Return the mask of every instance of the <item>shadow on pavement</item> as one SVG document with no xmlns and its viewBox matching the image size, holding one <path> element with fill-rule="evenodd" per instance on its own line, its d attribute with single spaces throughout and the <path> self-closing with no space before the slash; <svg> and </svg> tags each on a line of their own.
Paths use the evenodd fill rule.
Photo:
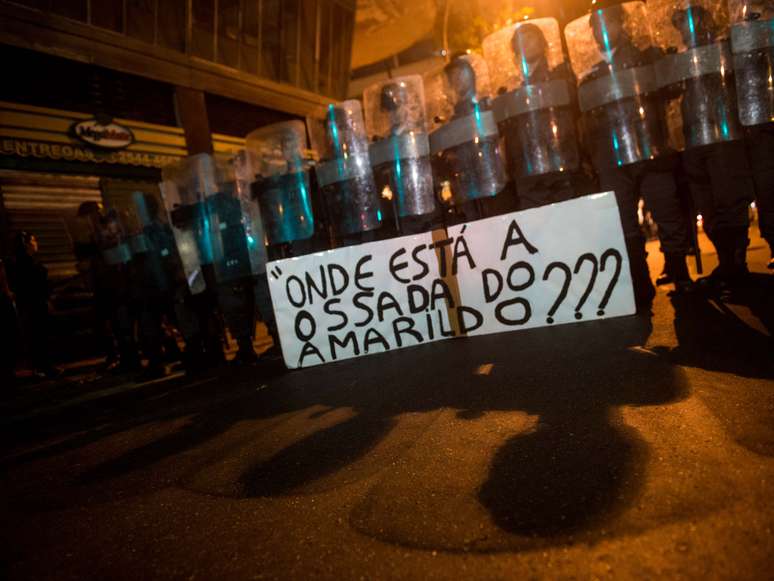
<svg viewBox="0 0 774 581">
<path fill-rule="evenodd" d="M 361 532 L 393 543 L 456 550 L 495 550 L 564 541 L 569 535 L 594 538 L 638 497 L 644 479 L 649 447 L 636 431 L 622 424 L 619 407 L 660 405 L 678 401 L 688 394 L 682 372 L 664 359 L 641 348 L 651 331 L 648 318 L 630 317 L 446 342 L 275 376 L 270 389 L 256 391 L 255 382 L 216 388 L 231 392 L 229 399 L 163 408 L 140 419 L 127 417 L 99 433 L 85 431 L 68 448 L 78 459 L 77 468 L 60 447 L 56 452 L 62 474 L 33 488 L 28 507 L 55 507 L 108 501 L 146 493 L 175 484 L 203 493 L 242 498 L 310 494 L 372 479 L 364 496 L 355 500 L 349 524 Z M 490 374 L 475 373 L 481 364 L 492 364 Z M 165 424 L 170 426 L 156 434 L 142 432 Z M 481 534 L 471 536 L 465 529 L 480 527 Z"/>
<path fill-rule="evenodd" d="M 722 295 L 698 294 L 673 298 L 675 333 L 679 344 L 674 348 L 653 348 L 675 364 L 703 370 L 693 381 L 693 389 L 736 442 L 753 452 L 767 456 L 774 456 L 774 391 L 771 381 L 774 377 L 774 276 L 763 274 L 752 274 L 748 285 Z M 757 381 L 744 381 L 740 378 L 750 378 Z"/>
<path fill-rule="evenodd" d="M 774 275 L 750 274 L 750 284 L 731 293 L 719 294 L 700 293 L 673 297 L 672 302 L 675 313 L 674 325 L 679 347 L 671 350 L 662 349 L 674 363 L 710 370 L 732 373 L 745 377 L 774 379 L 774 299 Z M 749 322 L 754 319 L 760 328 L 756 329 Z"/>
</svg>

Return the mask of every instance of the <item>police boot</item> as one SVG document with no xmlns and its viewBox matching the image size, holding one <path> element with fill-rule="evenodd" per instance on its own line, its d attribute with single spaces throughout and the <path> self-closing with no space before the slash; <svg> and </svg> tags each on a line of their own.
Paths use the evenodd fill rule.
<svg viewBox="0 0 774 581">
<path fill-rule="evenodd" d="M 650 309 L 653 300 L 655 296 L 655 289 L 651 281 L 647 261 L 647 256 L 642 239 L 638 238 L 627 238 L 626 241 L 627 252 L 629 257 L 630 270 L 632 278 L 635 302 L 638 312 L 644 312 Z"/>
<path fill-rule="evenodd" d="M 674 283 L 674 292 L 678 294 L 691 291 L 693 287 L 693 281 L 691 280 L 686 261 L 686 256 L 681 253 L 665 253 L 665 263 L 664 272 L 671 282 Z"/>
<path fill-rule="evenodd" d="M 185 347 L 182 354 L 182 360 L 185 373 L 190 376 L 199 374 L 206 370 L 207 366 L 206 356 L 201 336 L 196 336 L 186 337 L 185 342 Z"/>
<path fill-rule="evenodd" d="M 254 364 L 258 361 L 258 357 L 254 349 L 252 338 L 251 336 L 242 336 L 237 339 L 238 350 L 234 358 L 231 362 L 234 365 L 250 365 Z"/>
<path fill-rule="evenodd" d="M 272 339 L 273 345 L 261 354 L 261 358 L 264 360 L 280 360 L 283 358 L 278 329 L 275 321 L 267 321 L 265 323 L 267 327 L 269 335 Z"/>
<path fill-rule="evenodd" d="M 704 286 L 708 285 L 717 289 L 723 289 L 743 283 L 749 273 L 746 261 L 746 254 L 749 241 L 747 234 L 747 227 L 743 228 L 727 228 L 713 234 L 711 239 L 717 251 L 719 265 L 710 275 L 701 280 Z"/>
</svg>

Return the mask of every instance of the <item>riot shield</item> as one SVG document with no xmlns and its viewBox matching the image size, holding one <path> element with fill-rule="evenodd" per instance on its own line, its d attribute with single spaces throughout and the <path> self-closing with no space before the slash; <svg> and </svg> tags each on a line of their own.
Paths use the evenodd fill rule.
<svg viewBox="0 0 774 581">
<path fill-rule="evenodd" d="M 123 226 L 119 213 L 114 209 L 109 209 L 102 217 L 102 219 L 96 224 L 97 230 L 96 240 L 102 256 L 105 263 L 109 265 L 120 265 L 127 264 L 131 261 L 132 253 L 128 242 L 128 238 Z"/>
<path fill-rule="evenodd" d="M 583 136 L 596 167 L 616 167 L 656 158 L 670 151 L 663 107 L 653 64 L 661 55 L 652 42 L 644 2 L 633 1 L 596 10 L 569 23 L 564 30 L 574 73 L 578 80 L 578 96 Z"/>
<path fill-rule="evenodd" d="M 227 162 L 215 159 L 215 188 L 205 188 L 205 195 L 213 254 L 213 262 L 216 280 L 220 283 L 226 283 L 265 272 L 267 257 L 263 228 L 259 207 L 252 201 L 250 188 L 254 174 L 253 165 L 248 151 L 242 150 L 237 156 Z"/>
<path fill-rule="evenodd" d="M 276 245 L 310 238 L 314 232 L 314 217 L 312 207 L 309 174 L 310 161 L 306 146 L 306 129 L 302 121 L 290 121 L 273 124 L 253 131 L 246 137 L 246 146 L 255 161 L 252 194 L 259 206 L 269 245 Z"/>
<path fill-rule="evenodd" d="M 214 166 L 211 161 L 211 157 L 205 154 L 183 159 L 178 163 L 163 168 L 160 189 L 187 284 L 192 294 L 199 294 L 207 288 L 203 267 L 213 263 L 209 223 L 204 197 L 204 188 L 198 184 L 211 184 L 215 181 L 206 177 L 208 173 L 214 173 Z"/>
<path fill-rule="evenodd" d="M 739 116 L 742 124 L 746 126 L 758 125 L 774 121 L 774 84 L 772 80 L 774 73 L 774 0 L 728 0 L 731 24 L 731 42 L 738 100 Z"/>
<path fill-rule="evenodd" d="M 160 201 L 156 196 L 137 191 L 132 193 L 124 213 L 131 217 L 125 221 L 132 227 L 129 238 L 139 283 L 143 289 L 150 292 L 171 291 L 182 278 L 182 266 L 171 228 L 164 218 Z"/>
<path fill-rule="evenodd" d="M 394 78 L 372 85 L 365 89 L 363 96 L 366 130 L 371 141 L 370 156 L 377 188 L 383 198 L 393 202 L 399 217 L 418 216 L 432 213 L 436 208 L 429 153 L 429 143 L 426 129 L 424 92 L 421 75 Z"/>
<path fill-rule="evenodd" d="M 431 128 L 429 139 L 434 182 L 437 195 L 441 202 L 448 205 L 459 205 L 473 200 L 494 196 L 504 188 L 506 180 L 503 158 L 500 150 L 498 129 L 489 101 L 489 82 L 487 66 L 482 57 L 473 54 L 456 57 L 442 69 L 431 72 L 424 78 L 428 115 Z"/>
<path fill-rule="evenodd" d="M 320 108 L 306 119 L 312 146 L 319 157 L 319 162 L 315 168 L 317 179 L 327 212 L 328 221 L 336 236 L 345 236 L 373 230 L 381 226 L 381 214 L 378 195 L 370 163 L 367 137 L 360 103 L 354 99 Z"/>
<path fill-rule="evenodd" d="M 655 65 L 657 79 L 665 99 L 670 100 L 666 107 L 668 128 L 673 142 L 678 148 L 689 148 L 742 138 L 737 109 L 733 65 L 728 39 L 728 19 L 724 0 L 653 0 L 647 4 L 654 41 L 664 55 Z"/>
<path fill-rule="evenodd" d="M 494 115 L 505 141 L 505 152 L 512 177 L 521 178 L 577 169 L 579 163 L 573 95 L 575 82 L 565 61 L 558 22 L 553 18 L 539 18 L 503 28 L 485 38 L 482 47 L 488 66 L 493 89 L 497 95 L 493 102 Z"/>
</svg>

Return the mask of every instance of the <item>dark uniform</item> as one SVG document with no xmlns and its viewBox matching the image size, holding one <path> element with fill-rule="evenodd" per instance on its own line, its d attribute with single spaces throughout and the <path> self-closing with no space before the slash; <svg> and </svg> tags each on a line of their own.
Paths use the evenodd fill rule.
<svg viewBox="0 0 774 581">
<path fill-rule="evenodd" d="M 764 125 L 746 128 L 747 144 L 753 175 L 758 214 L 760 233 L 770 247 L 771 257 L 767 268 L 774 270 L 774 122 Z"/>
<path fill-rule="evenodd" d="M 218 192 L 210 194 L 207 198 L 210 232 L 214 252 L 213 261 L 217 285 L 218 299 L 226 325 L 238 343 L 237 363 L 251 363 L 257 359 L 253 344 L 255 336 L 258 309 L 261 309 L 270 332 L 274 331 L 273 319 L 267 292 L 266 265 L 267 258 L 264 242 L 264 234 L 260 217 L 253 214 L 258 212 L 258 206 L 249 200 L 249 180 L 236 176 L 217 181 Z M 265 306 L 268 301 L 268 312 Z"/>
<path fill-rule="evenodd" d="M 731 28 L 731 40 L 741 123 L 745 126 L 749 157 L 753 175 L 761 236 L 768 242 L 772 255 L 768 268 L 774 269 L 774 92 L 771 79 L 774 68 L 774 17 L 774 4 L 770 1 L 738 0 L 729 3 L 734 21 Z"/>
<path fill-rule="evenodd" d="M 222 364 L 225 360 L 223 352 L 223 328 L 219 317 L 216 291 L 217 286 L 213 262 L 213 251 L 210 235 L 207 208 L 202 189 L 192 175 L 190 158 L 178 165 L 165 168 L 161 190 L 182 268 L 183 279 L 177 281 L 174 290 L 175 317 L 185 341 L 184 364 L 187 372 L 193 373 Z"/>
<path fill-rule="evenodd" d="M 689 287 L 690 281 L 685 259 L 691 244 L 691 237 L 684 218 L 675 178 L 679 157 L 668 145 L 663 108 L 656 88 L 651 65 L 659 54 L 657 50 L 637 48 L 624 30 L 625 12 L 621 5 L 614 4 L 605 9 L 592 12 L 590 22 L 596 42 L 607 59 L 597 62 L 579 84 L 584 141 L 590 150 L 592 162 L 598 174 L 600 190 L 615 192 L 628 251 L 637 302 L 642 308 L 652 300 L 654 293 L 648 270 L 637 210 L 640 197 L 644 199 L 657 224 L 662 251 L 665 255 L 666 267 L 678 291 Z M 623 96 L 617 99 L 598 99 L 593 93 L 600 88 L 590 84 L 601 79 L 617 87 Z M 628 75 L 634 75 L 637 81 L 633 83 Z"/>
<path fill-rule="evenodd" d="M 666 96 L 679 98 L 680 119 L 685 147 L 683 154 L 683 166 L 688 179 L 695 209 L 703 218 L 704 230 L 716 248 L 720 264 L 709 280 L 728 279 L 746 272 L 747 233 L 749 224 L 748 207 L 753 198 L 753 187 L 741 127 L 737 113 L 736 94 L 730 52 L 726 43 L 717 41 L 718 28 L 711 13 L 700 5 L 673 12 L 670 22 L 681 34 L 685 47 L 684 52 L 667 56 L 659 64 Z"/>
<path fill-rule="evenodd" d="M 164 375 L 164 358 L 176 359 L 180 354 L 173 337 L 168 336 L 164 328 L 164 324 L 176 321 L 174 295 L 176 286 L 185 284 L 182 267 L 171 228 L 162 220 L 160 204 L 154 196 L 137 192 L 132 195 L 141 229 L 134 237 L 137 241 L 129 244 L 136 249 L 133 255 L 134 283 L 137 289 L 140 339 L 142 350 L 149 362 L 145 374 L 149 378 Z"/>
</svg>

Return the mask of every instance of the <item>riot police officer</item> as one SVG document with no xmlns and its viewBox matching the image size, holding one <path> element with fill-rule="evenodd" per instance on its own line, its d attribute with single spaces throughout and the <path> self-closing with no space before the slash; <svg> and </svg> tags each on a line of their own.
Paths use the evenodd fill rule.
<svg viewBox="0 0 774 581">
<path fill-rule="evenodd" d="M 418 74 L 377 83 L 366 88 L 363 95 L 366 129 L 372 142 L 370 146 L 370 157 L 377 188 L 385 205 L 383 213 L 392 215 L 396 233 L 415 233 L 428 229 L 436 208 L 429 154 L 429 145 L 425 121 L 425 104 L 422 80 Z"/>
<path fill-rule="evenodd" d="M 579 183 L 577 171 L 580 157 L 576 137 L 576 121 L 573 103 L 575 81 L 564 60 L 558 23 L 552 18 L 541 18 L 511 26 L 494 33 L 484 40 L 483 47 L 494 85 L 499 93 L 492 105 L 504 142 L 510 176 L 516 181 L 516 191 L 521 209 L 529 208 L 570 199 L 578 195 Z"/>
<path fill-rule="evenodd" d="M 690 289 L 691 283 L 685 258 L 690 247 L 690 234 L 683 215 L 675 179 L 679 158 L 668 145 L 663 109 L 652 65 L 659 52 L 653 46 L 647 30 L 645 6 L 640 2 L 596 4 L 590 16 L 579 18 L 567 25 L 565 32 L 575 73 L 579 78 L 578 94 L 584 142 L 589 147 L 592 161 L 598 175 L 601 189 L 615 191 L 629 255 L 636 300 L 640 308 L 648 307 L 655 293 L 649 274 L 637 210 L 639 197 L 644 198 L 656 221 L 667 270 L 678 292 Z M 635 43 L 632 28 L 641 26 Z"/>
<path fill-rule="evenodd" d="M 649 7 L 657 37 L 662 36 L 668 53 L 656 65 L 665 96 L 679 100 L 668 119 L 677 137 L 685 145 L 682 159 L 696 210 L 702 215 L 704 229 L 717 250 L 719 266 L 706 281 L 727 282 L 746 272 L 747 233 L 749 224 L 748 207 L 753 198 L 753 186 L 738 117 L 731 55 L 721 23 L 722 15 L 713 13 L 706 7 L 691 0 L 682 0 L 676 7 L 673 0 L 658 0 Z M 674 30 L 679 34 L 673 46 L 667 46 L 668 33 Z"/>
<path fill-rule="evenodd" d="M 165 375 L 164 359 L 177 359 L 180 354 L 174 338 L 167 335 L 163 324 L 175 322 L 174 293 L 176 285 L 184 284 L 182 269 L 170 226 L 164 221 L 160 203 L 156 196 L 141 192 L 132 192 L 125 211 L 135 225 L 129 239 L 129 245 L 133 253 L 133 284 L 136 292 L 139 334 L 142 350 L 148 361 L 144 376 L 149 379 Z"/>
<path fill-rule="evenodd" d="M 142 369 L 134 333 L 134 316 L 131 291 L 132 255 L 117 212 L 113 209 L 103 212 L 99 205 L 93 202 L 85 202 L 79 207 L 74 228 L 83 234 L 74 236 L 75 251 L 79 266 L 87 277 L 94 296 L 97 323 L 100 327 L 97 332 L 98 337 L 104 341 L 108 357 L 106 362 L 109 370 L 119 373 L 135 373 Z M 113 351 L 113 339 L 118 351 Z"/>
<path fill-rule="evenodd" d="M 167 166 L 162 170 L 162 181 L 160 188 L 182 267 L 183 279 L 174 288 L 175 315 L 185 341 L 184 364 L 187 372 L 196 373 L 223 363 L 223 329 L 217 313 L 217 283 L 215 277 L 209 215 L 205 197 L 205 185 L 213 180 L 206 175 L 214 172 L 213 164 L 205 153 L 184 159 L 180 163 Z"/>
<path fill-rule="evenodd" d="M 752 167 L 761 236 L 767 241 L 771 251 L 771 259 L 768 265 L 769 269 L 774 269 L 774 86 L 771 79 L 774 68 L 774 37 L 771 33 L 774 28 L 774 3 L 770 0 L 728 0 L 731 19 L 731 42 L 734 62 L 740 119 L 745 128 L 749 156 Z"/>
<path fill-rule="evenodd" d="M 266 276 L 267 251 L 264 242 L 265 237 L 259 206 L 252 201 L 251 186 L 254 176 L 248 153 L 244 150 L 228 163 L 211 158 L 207 160 L 214 165 L 214 171 L 204 173 L 204 191 L 208 216 L 209 236 L 213 250 L 213 263 L 219 303 L 227 326 L 239 347 L 233 363 L 242 364 L 254 363 L 257 359 L 253 344 L 255 336 L 257 313 L 261 312 L 270 331 L 274 329 Z"/>
</svg>

